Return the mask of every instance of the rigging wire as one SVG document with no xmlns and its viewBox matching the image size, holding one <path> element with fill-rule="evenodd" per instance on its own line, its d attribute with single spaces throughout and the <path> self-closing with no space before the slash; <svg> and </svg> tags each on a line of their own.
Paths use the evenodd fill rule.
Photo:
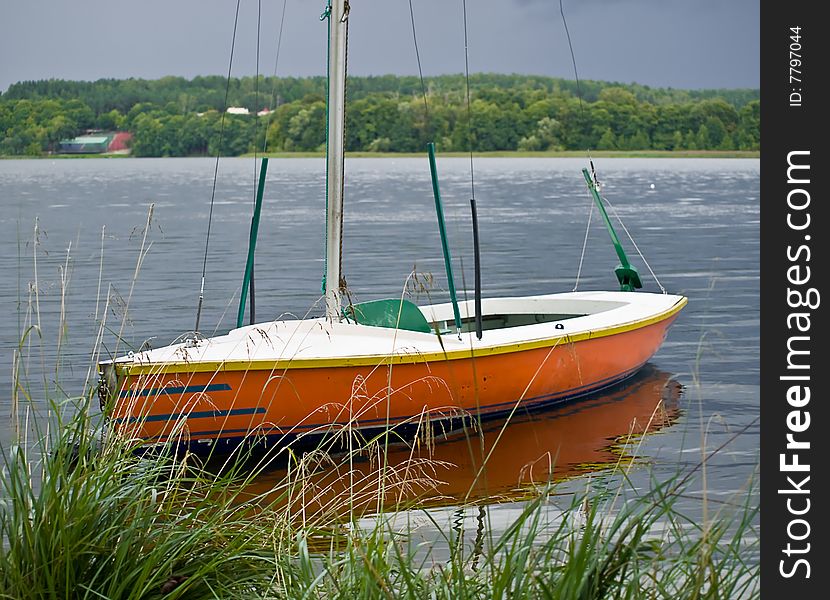
<svg viewBox="0 0 830 600">
<path fill-rule="evenodd" d="M 272 78 L 271 104 L 272 112 L 276 110 L 277 97 L 276 93 L 277 87 L 277 76 L 281 47 L 282 37 L 287 4 L 287 0 L 283 0 L 283 4 L 278 32 L 277 40 L 276 53 Z M 267 127 L 263 143 L 263 153 L 266 153 L 268 141 L 267 140 Z"/>
<path fill-rule="evenodd" d="M 341 174 L 345 173 L 345 167 L 346 127 L 346 115 L 348 104 L 347 100 L 348 94 L 348 67 L 349 45 L 349 26 L 350 4 L 349 0 L 344 0 L 343 14 L 340 21 L 344 26 L 345 30 L 344 35 L 344 56 L 343 60 L 344 64 L 343 68 L 344 72 L 343 85 L 343 127 L 344 129 L 342 142 L 344 147 L 341 158 Z M 343 240 L 344 214 L 343 205 L 345 177 L 341 176 L 340 181 L 341 214 L 340 221 L 340 232 L 339 265 L 340 281 L 336 282 L 338 287 L 342 291 L 347 291 L 347 286 L 343 270 Z"/>
<path fill-rule="evenodd" d="M 567 39 L 571 55 L 577 89 L 577 96 L 579 101 L 580 113 L 583 123 L 585 122 L 585 115 L 583 105 L 582 95 L 575 56 L 567 22 L 564 11 L 563 0 L 559 0 L 560 12 L 562 18 Z"/>
<path fill-rule="evenodd" d="M 253 137 L 254 141 L 253 184 L 254 218 L 258 220 L 257 202 L 259 191 L 257 169 L 257 160 L 258 156 L 257 143 L 260 128 L 259 123 L 260 119 L 259 112 L 260 101 L 259 90 L 261 38 L 262 8 L 262 1 L 258 0 L 256 44 L 256 64 L 254 88 L 254 128 Z M 255 261 L 252 256 L 250 266 L 249 286 L 250 294 L 250 324 L 254 325 L 256 312 L 255 291 Z M 274 79 L 272 89 L 272 98 L 276 90 L 276 71 L 278 63 L 285 12 L 285 1 L 284 1 L 277 47 L 274 71 Z M 263 137 L 263 146 L 262 153 L 266 154 L 267 144 L 267 125 Z M 264 178 L 265 171 L 261 170 L 259 177 Z M 267 159 L 263 159 L 263 169 Z"/>
<path fill-rule="evenodd" d="M 580 280 L 582 269 L 588 241 L 594 208 L 593 202 L 591 202 L 589 216 L 581 252 L 575 284 L 572 290 L 573 292 L 577 291 Z"/>
<path fill-rule="evenodd" d="M 208 256 L 209 244 L 216 189 L 218 174 L 218 169 L 224 135 L 225 121 L 228 103 L 229 92 L 234 53 L 238 24 L 239 12 L 241 0 L 237 0 L 234 22 L 228 69 L 222 114 L 220 120 L 220 130 L 215 162 L 210 202 L 209 215 L 207 229 L 201 281 L 194 332 L 198 334 L 202 307 L 203 303 L 206 274 L 206 265 Z"/>
<path fill-rule="evenodd" d="M 584 259 L 587 247 L 594 208 L 594 203 L 591 197 L 590 191 L 588 191 L 590 210 L 581 252 L 576 278 L 572 291 L 576 292 L 579 286 Z M 590 153 L 588 153 L 588 158 L 590 166 L 590 173 L 595 186 L 596 186 L 599 191 L 600 185 L 597 177 L 596 172 Z"/>
<path fill-rule="evenodd" d="M 256 185 L 256 159 L 258 155 L 256 141 L 259 130 L 259 86 L 260 64 L 261 34 L 261 19 L 262 7 L 261 0 L 258 0 L 258 4 L 256 38 L 255 67 L 254 94 L 254 182 Z M 254 189 L 257 189 L 255 184 Z"/>
<path fill-rule="evenodd" d="M 468 34 L 466 0 L 462 0 L 464 29 L 465 69 L 466 97 L 468 124 L 468 137 L 470 156 L 470 174 L 471 194 L 470 201 L 473 232 L 474 276 L 474 309 L 476 338 L 481 341 L 482 337 L 481 278 L 478 221 L 475 194 L 474 166 L 473 161 L 473 142 L 472 119 L 468 49 Z"/>
<path fill-rule="evenodd" d="M 601 199 L 610 207 L 620 225 L 623 229 L 640 257 L 641 258 L 663 294 L 666 294 L 667 292 L 663 285 L 662 285 L 646 259 L 636 243 L 633 237 L 630 233 L 613 205 L 604 196 L 600 195 Z"/>
<path fill-rule="evenodd" d="M 330 137 L 329 127 L 330 111 L 329 98 L 331 81 L 331 22 L 330 22 L 332 10 L 331 0 L 327 0 L 325 9 L 320 17 L 320 22 L 327 21 L 327 48 L 325 104 L 325 120 L 326 124 L 325 137 L 325 157 L 326 155 L 325 193 L 326 222 L 324 226 L 324 255 L 321 285 L 321 291 L 324 296 L 326 293 L 328 265 L 328 253 L 326 250 L 328 243 L 328 223 L 329 193 L 328 183 L 330 175 L 329 167 Z"/>
<path fill-rule="evenodd" d="M 475 200 L 475 187 L 474 176 L 473 153 L 472 116 L 471 104 L 468 50 L 468 38 L 467 17 L 466 0 L 462 0 L 464 29 L 465 72 L 466 92 L 466 99 L 468 123 L 468 139 L 470 159 L 471 200 Z"/>
<path fill-rule="evenodd" d="M 259 86 L 260 64 L 261 34 L 261 23 L 262 7 L 261 0 L 258 0 L 257 7 L 258 11 L 257 16 L 256 43 L 255 60 L 254 100 L 254 187 L 254 195 L 256 195 L 256 183 L 257 177 L 256 160 L 258 156 L 257 147 L 257 137 L 259 130 Z"/>
<path fill-rule="evenodd" d="M 430 137 L 431 127 L 426 89 L 423 74 L 418 43 L 417 38 L 412 0 L 409 0 L 409 8 L 411 24 L 414 46 L 418 68 L 419 77 L 424 105 L 425 123 L 425 130 L 428 140 Z"/>
</svg>

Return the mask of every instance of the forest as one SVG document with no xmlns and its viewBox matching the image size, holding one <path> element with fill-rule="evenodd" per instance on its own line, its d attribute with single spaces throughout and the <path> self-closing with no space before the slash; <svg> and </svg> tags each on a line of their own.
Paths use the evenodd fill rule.
<svg viewBox="0 0 830 600">
<path fill-rule="evenodd" d="M 470 103 L 468 107 L 464 75 L 446 75 L 425 78 L 423 88 L 417 76 L 350 76 L 347 83 L 346 150 L 354 152 L 421 152 L 431 140 L 441 152 L 597 150 L 721 150 L 760 151 L 760 94 L 758 89 L 712 90 L 686 90 L 594 81 L 579 81 L 528 75 L 473 74 L 470 78 Z M 167 77 L 156 80 L 130 79 L 104 79 L 92 82 L 57 80 L 26 81 L 13 84 L 0 97 L 0 156 L 41 156 L 56 152 L 60 141 L 91 131 L 131 131 L 133 155 L 146 157 L 223 155 L 234 156 L 251 152 L 319 152 L 325 149 L 326 81 L 324 77 L 295 78 L 202 76 L 193 78 Z M 246 107 L 251 114 L 228 114 L 226 107 Z"/>
</svg>

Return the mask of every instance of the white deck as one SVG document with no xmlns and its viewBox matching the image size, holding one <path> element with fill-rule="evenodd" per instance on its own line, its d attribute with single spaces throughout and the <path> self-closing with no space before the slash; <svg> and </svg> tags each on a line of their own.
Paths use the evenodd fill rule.
<svg viewBox="0 0 830 600">
<path fill-rule="evenodd" d="M 361 325 L 346 322 L 334 323 L 324 318 L 265 322 L 232 330 L 228 334 L 198 341 L 181 343 L 118 358 L 115 362 L 122 366 L 155 365 L 170 363 L 231 363 L 257 361 L 293 361 L 351 359 L 366 357 L 427 354 L 484 349 L 605 331 L 649 320 L 668 313 L 685 300 L 682 296 L 662 294 L 621 292 L 575 292 L 530 297 L 483 299 L 482 306 L 483 315 L 505 314 L 585 314 L 559 321 L 487 330 L 479 341 L 473 332 L 463 332 L 460 338 L 453 332 L 442 335 L 440 341 L 436 334 Z M 452 321 L 452 304 L 447 303 L 420 307 L 429 322 Z M 473 318 L 473 301 L 459 303 L 462 319 Z"/>
</svg>

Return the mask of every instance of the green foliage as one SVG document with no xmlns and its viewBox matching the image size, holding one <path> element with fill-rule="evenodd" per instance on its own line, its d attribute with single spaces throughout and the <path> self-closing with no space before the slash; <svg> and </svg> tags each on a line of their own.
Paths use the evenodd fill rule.
<svg viewBox="0 0 830 600">
<path fill-rule="evenodd" d="M 581 82 L 581 102 L 573 81 L 540 76 L 489 74 L 471 75 L 472 115 L 468 114 L 463 75 L 428 77 L 428 119 L 418 78 L 410 76 L 349 77 L 346 144 L 347 151 L 421 152 L 428 141 L 435 141 L 441 151 L 583 150 L 587 148 L 630 150 L 760 150 L 760 106 L 758 90 L 677 90 L 591 81 Z M 223 115 L 226 80 L 221 76 L 193 78 L 169 77 L 151 81 L 136 79 L 83 82 L 57 80 L 18 82 L 0 97 L 0 155 L 39 154 L 56 150 L 59 141 L 90 129 L 131 131 L 134 135 L 133 150 L 136 156 L 183 156 L 213 154 L 220 148 L 223 155 L 236 155 L 264 147 L 273 152 L 315 152 L 325 148 L 325 78 L 295 78 L 247 77 L 231 80 L 228 105 L 248 108 L 252 115 Z M 276 109 L 266 117 L 258 119 L 252 114 L 266 107 Z"/>
</svg>

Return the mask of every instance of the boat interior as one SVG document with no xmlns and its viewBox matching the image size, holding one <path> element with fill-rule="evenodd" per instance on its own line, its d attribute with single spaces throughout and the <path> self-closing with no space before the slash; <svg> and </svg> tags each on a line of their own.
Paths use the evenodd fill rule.
<svg viewBox="0 0 830 600">
<path fill-rule="evenodd" d="M 482 330 L 486 331 L 562 321 L 610 310 L 624 305 L 626 303 L 604 300 L 536 298 L 502 298 L 482 301 Z M 419 307 L 407 299 L 390 298 L 349 305 L 343 312 L 347 320 L 370 326 L 395 328 L 426 333 L 435 332 L 444 333 L 456 330 L 451 303 Z M 461 332 L 476 331 L 473 301 L 459 302 L 461 313 Z"/>
<path fill-rule="evenodd" d="M 585 316 L 585 314 L 559 313 L 522 313 L 516 314 L 503 313 L 499 314 L 482 314 L 482 331 L 503 329 L 536 324 L 556 322 L 578 317 Z M 475 317 L 461 318 L 461 329 L 463 333 L 476 331 Z M 451 321 L 442 321 L 432 324 L 441 331 L 451 331 L 455 324 Z"/>
</svg>

